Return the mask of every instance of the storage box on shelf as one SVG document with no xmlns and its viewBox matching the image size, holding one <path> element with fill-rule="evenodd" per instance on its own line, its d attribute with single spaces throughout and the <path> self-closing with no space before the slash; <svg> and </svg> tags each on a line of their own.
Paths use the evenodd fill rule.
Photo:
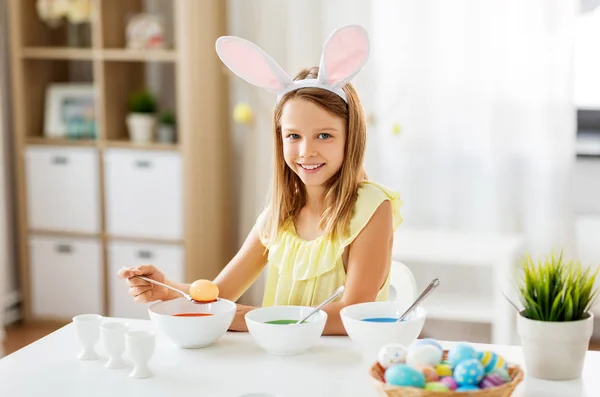
<svg viewBox="0 0 600 397">
<path fill-rule="evenodd" d="M 182 280 L 185 274 L 183 246 L 179 245 L 138 243 L 132 242 L 109 241 L 107 246 L 108 252 L 109 274 L 114 275 L 122 267 L 136 266 L 151 263 L 161 268 L 169 279 Z M 147 305 L 136 304 L 129 295 L 127 289 L 123 287 L 122 281 L 113 277 L 108 280 L 109 290 L 109 312 L 116 317 L 148 319 Z"/>
<path fill-rule="evenodd" d="M 94 313 L 102 313 L 104 297 L 103 288 L 104 274 L 102 266 L 101 243 L 100 239 L 50 236 L 30 235 L 29 241 L 31 285 L 31 313 L 33 317 L 48 319 L 67 319 L 78 314 L 89 312 Z"/>
<path fill-rule="evenodd" d="M 145 151 L 125 149 L 106 149 L 103 156 L 105 175 L 106 211 L 106 231 L 111 236 L 134 237 L 180 241 L 183 237 L 182 167 L 180 154 L 175 152 Z"/>
<path fill-rule="evenodd" d="M 25 160 L 26 170 L 27 209 L 29 216 L 29 229 L 37 231 L 51 231 L 93 234 L 100 235 L 100 221 L 99 172 L 98 151 L 92 148 L 28 146 L 26 150 Z"/>
<path fill-rule="evenodd" d="M 119 267 L 155 262 L 173 279 L 188 280 L 214 277 L 233 254 L 232 240 L 227 238 L 229 185 L 227 166 L 227 97 L 226 80 L 214 51 L 214 40 L 225 33 L 225 5 L 220 0 L 94 1 L 95 15 L 88 27 L 89 45 L 73 44 L 69 25 L 53 30 L 38 19 L 34 1 L 9 0 L 11 39 L 13 126 L 15 156 L 17 217 L 24 316 L 26 320 L 55 319 L 68 322 L 73 314 L 88 312 L 119 316 L 147 317 L 144 305 L 134 305 L 123 282 L 114 277 Z M 49 139 L 44 134 L 45 93 L 48 85 L 57 82 L 83 82 L 93 84 L 96 90 L 97 134 L 95 140 Z M 165 110 L 175 111 L 178 142 L 135 144 L 129 140 L 126 123 L 128 95 L 141 88 L 150 88 Z M 146 10 L 146 4 L 161 12 L 166 24 L 169 47 L 158 50 L 133 50 L 126 48 L 125 28 L 130 16 Z"/>
</svg>

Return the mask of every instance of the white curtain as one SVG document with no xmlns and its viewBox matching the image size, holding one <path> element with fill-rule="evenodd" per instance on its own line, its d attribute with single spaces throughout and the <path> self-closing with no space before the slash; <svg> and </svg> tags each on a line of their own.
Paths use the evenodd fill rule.
<svg viewBox="0 0 600 397">
<path fill-rule="evenodd" d="M 572 99 L 571 56 L 578 3 L 574 0 L 499 0 L 483 2 L 477 0 L 423 1 L 264 0 L 258 1 L 229 0 L 229 33 L 242 36 L 259 44 L 292 75 L 300 68 L 318 64 L 322 44 L 333 29 L 343 24 L 358 23 L 366 27 L 370 34 L 372 47 L 369 63 L 354 81 L 370 119 L 366 166 L 370 177 L 400 191 L 403 197 L 404 228 L 412 227 L 479 232 L 517 232 L 526 234 L 530 253 L 545 253 L 555 247 L 571 251 L 572 228 L 569 191 L 570 172 L 573 164 L 576 121 Z M 270 173 L 271 117 L 273 97 L 233 77 L 232 82 L 232 104 L 242 101 L 250 103 L 258 118 L 252 126 L 235 126 L 236 142 L 240 160 L 237 168 L 242 205 L 240 209 L 240 238 L 248 232 L 264 199 Z M 249 296 L 256 304 L 261 292 L 259 286 Z"/>
<path fill-rule="evenodd" d="M 572 249 L 569 185 L 574 156 L 576 114 L 572 101 L 572 47 L 578 4 L 575 0 L 501 1 L 454 0 L 450 1 L 398 2 L 372 2 L 372 18 L 379 22 L 372 25 L 377 86 L 375 109 L 379 121 L 376 138 L 379 163 L 376 174 L 384 182 L 399 188 L 405 200 L 406 228 L 411 226 L 481 232 L 523 232 L 528 240 L 528 249 L 532 254 L 549 252 L 552 248 Z M 401 133 L 397 137 L 389 132 L 394 122 L 400 123 Z"/>
</svg>

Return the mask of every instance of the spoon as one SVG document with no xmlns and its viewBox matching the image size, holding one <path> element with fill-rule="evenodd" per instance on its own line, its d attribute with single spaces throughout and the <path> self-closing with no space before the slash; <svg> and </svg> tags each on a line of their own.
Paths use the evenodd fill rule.
<svg viewBox="0 0 600 397">
<path fill-rule="evenodd" d="M 336 298 L 344 292 L 344 286 L 340 286 L 330 297 L 318 306 L 306 316 L 302 319 L 297 322 L 296 324 L 301 324 L 303 323 L 309 318 L 320 310 L 325 306 Z"/>
<path fill-rule="evenodd" d="M 397 322 L 401 322 L 405 318 L 415 309 L 416 309 L 419 304 L 439 285 L 439 279 L 435 277 L 431 282 L 424 290 L 416 299 L 413 303 L 397 320 Z"/>
<path fill-rule="evenodd" d="M 157 281 L 143 276 L 135 275 L 137 276 L 132 276 L 137 278 L 151 283 L 157 285 L 164 287 L 180 294 L 186 299 L 192 303 L 201 304 L 208 303 L 206 302 L 202 302 L 195 300 L 188 294 L 178 289 L 173 287 Z"/>
</svg>

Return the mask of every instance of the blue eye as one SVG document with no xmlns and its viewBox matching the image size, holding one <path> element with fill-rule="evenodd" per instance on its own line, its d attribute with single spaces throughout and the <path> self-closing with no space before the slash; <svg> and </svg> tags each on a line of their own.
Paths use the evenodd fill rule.
<svg viewBox="0 0 600 397">
<path fill-rule="evenodd" d="M 327 139 L 331 137 L 331 135 L 327 133 L 322 133 L 320 134 L 319 135 L 319 139 Z"/>
<path fill-rule="evenodd" d="M 287 137 L 290 139 L 294 139 L 292 140 L 299 139 L 299 134 L 293 133 L 291 135 L 290 133 Z"/>
</svg>

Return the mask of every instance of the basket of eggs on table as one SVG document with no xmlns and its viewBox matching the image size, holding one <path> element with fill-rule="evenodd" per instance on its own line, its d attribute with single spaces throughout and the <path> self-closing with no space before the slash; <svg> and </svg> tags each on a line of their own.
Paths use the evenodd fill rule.
<svg viewBox="0 0 600 397">
<path fill-rule="evenodd" d="M 382 396 L 395 397 L 439 397 L 443 396 L 464 397 L 507 397 L 511 395 L 522 380 L 524 375 L 523 370 L 517 365 L 507 363 L 504 358 L 492 351 L 479 351 L 468 343 L 457 343 L 449 350 L 444 350 L 439 342 L 430 338 L 416 340 L 409 348 L 399 344 L 389 344 L 382 347 L 379 352 L 376 363 L 370 368 L 370 375 L 375 386 Z"/>
</svg>

